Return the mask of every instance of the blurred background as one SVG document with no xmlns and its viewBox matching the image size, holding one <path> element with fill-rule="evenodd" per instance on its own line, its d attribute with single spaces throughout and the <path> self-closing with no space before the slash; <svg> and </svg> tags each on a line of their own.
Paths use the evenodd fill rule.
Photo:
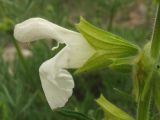
<svg viewBox="0 0 160 120">
<path fill-rule="evenodd" d="M 42 89 L 39 77 L 38 69 L 42 62 L 54 56 L 58 51 L 64 47 L 62 44 L 59 49 L 51 52 L 51 48 L 56 45 L 56 41 L 48 42 L 44 40 L 22 44 L 14 40 L 13 33 L 14 25 L 27 19 L 33 17 L 42 17 L 68 29 L 76 30 L 74 24 L 79 23 L 79 17 L 82 16 L 92 24 L 119 35 L 141 46 L 150 39 L 155 12 L 155 6 L 151 0 L 0 0 L 0 120 L 76 120 L 62 115 L 58 112 L 53 112 L 50 108 L 47 102 Z M 65 108 L 71 110 L 86 114 L 95 120 L 101 120 L 104 114 L 94 100 L 99 97 L 100 93 L 102 93 L 111 101 L 118 106 L 132 115 L 135 116 L 135 111 L 136 105 L 132 98 L 132 82 L 130 72 L 119 73 L 107 68 L 102 70 L 98 70 L 94 72 L 86 73 L 79 75 L 73 75 L 75 82 L 75 86 L 73 95 L 69 100 Z M 69 71 L 73 73 L 74 69 Z"/>
</svg>

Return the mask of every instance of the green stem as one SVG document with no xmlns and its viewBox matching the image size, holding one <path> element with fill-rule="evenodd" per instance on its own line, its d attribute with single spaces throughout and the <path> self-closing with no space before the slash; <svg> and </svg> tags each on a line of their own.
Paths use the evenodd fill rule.
<svg viewBox="0 0 160 120">
<path fill-rule="evenodd" d="M 144 99 L 146 95 L 150 88 L 152 81 L 152 77 L 154 74 L 157 68 L 157 63 L 159 63 L 160 59 L 160 57 L 159 52 L 155 52 L 155 51 L 159 51 L 159 49 L 160 48 L 156 46 L 158 45 L 158 46 L 160 45 L 156 42 L 160 42 L 159 34 L 160 28 L 160 6 L 158 3 L 157 13 L 154 27 L 152 35 L 152 43 L 153 45 L 154 43 L 154 48 L 152 44 L 151 50 L 152 55 L 156 58 L 155 61 L 155 62 L 151 71 L 148 78 L 146 80 L 142 95 L 142 99 Z M 159 48 L 157 49 L 155 49 L 155 48 Z M 157 54 L 154 54 L 155 53 Z"/>
<path fill-rule="evenodd" d="M 16 49 L 18 56 L 23 67 L 28 77 L 32 80 L 33 80 L 32 77 L 31 73 L 29 71 L 28 67 L 26 63 L 23 55 L 17 42 L 13 37 L 13 43 Z"/>
<path fill-rule="evenodd" d="M 139 96 L 137 112 L 137 120 L 150 120 L 150 113 L 151 105 L 152 93 L 153 80 L 153 78 L 155 74 L 155 72 L 157 68 L 157 64 L 159 61 L 159 51 L 160 39 L 159 35 L 160 25 L 160 12 L 159 3 L 158 6 L 157 13 L 156 17 L 155 24 L 152 35 L 152 39 L 151 54 L 153 58 L 155 58 L 154 64 L 152 66 L 152 68 L 151 68 L 149 73 L 147 79 L 145 79 L 143 84 L 139 87 L 141 87 L 141 90 L 139 92 Z"/>
<path fill-rule="evenodd" d="M 152 96 L 150 91 L 147 95 L 147 97 L 146 95 L 144 100 L 143 101 L 140 97 L 138 101 L 137 115 L 137 119 L 135 120 L 150 120 L 150 114 L 151 102 Z"/>
<path fill-rule="evenodd" d="M 143 89 L 141 99 L 144 100 L 145 100 L 145 96 L 146 97 L 149 90 L 152 84 L 151 80 L 152 82 L 152 78 L 153 76 L 155 71 L 155 67 L 153 67 L 146 80 L 145 81 L 145 85 Z M 155 66 L 155 65 L 154 64 L 154 66 Z"/>
<path fill-rule="evenodd" d="M 159 55 L 160 51 L 160 45 L 159 47 L 160 43 L 160 35 L 159 37 L 160 31 L 160 5 L 158 2 L 157 12 L 156 16 L 153 30 L 152 37 L 151 42 L 152 40 L 151 50 L 151 54 L 153 58 L 157 59 Z"/>
</svg>

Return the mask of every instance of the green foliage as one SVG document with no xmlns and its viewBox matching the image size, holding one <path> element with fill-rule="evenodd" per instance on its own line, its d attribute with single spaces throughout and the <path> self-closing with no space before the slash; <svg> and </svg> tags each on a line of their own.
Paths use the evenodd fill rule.
<svg viewBox="0 0 160 120">
<path fill-rule="evenodd" d="M 3 17 L 3 21 L 0 23 L 0 30 L 3 31 L 7 32 L 13 27 L 14 23 L 12 19 L 5 17 L 4 19 Z"/>
</svg>

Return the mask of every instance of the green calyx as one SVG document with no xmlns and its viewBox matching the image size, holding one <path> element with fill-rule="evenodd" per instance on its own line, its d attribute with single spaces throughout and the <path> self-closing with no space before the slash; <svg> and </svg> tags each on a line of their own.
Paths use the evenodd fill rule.
<svg viewBox="0 0 160 120">
<path fill-rule="evenodd" d="M 136 45 L 126 40 L 119 36 L 115 35 L 111 33 L 98 28 L 92 25 L 85 20 L 81 17 L 80 23 L 75 26 L 87 41 L 95 50 L 96 51 L 94 55 L 90 58 L 88 60 L 77 72 L 79 73 L 82 72 L 96 69 L 106 67 L 116 68 L 120 69 L 120 66 L 125 65 L 126 65 L 126 68 L 130 67 L 133 63 L 136 55 L 139 54 L 140 48 Z"/>
<path fill-rule="evenodd" d="M 100 99 L 99 97 L 96 101 L 98 104 L 103 110 L 105 114 L 105 116 L 104 120 L 136 120 L 131 116 L 129 115 L 125 112 L 113 104 L 109 101 L 102 95 L 101 94 Z"/>
</svg>

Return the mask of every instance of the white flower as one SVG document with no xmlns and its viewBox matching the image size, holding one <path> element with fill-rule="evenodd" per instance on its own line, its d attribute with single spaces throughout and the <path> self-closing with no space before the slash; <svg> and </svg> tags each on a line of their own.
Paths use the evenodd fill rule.
<svg viewBox="0 0 160 120">
<path fill-rule="evenodd" d="M 74 87 L 74 82 L 72 76 L 66 69 L 71 68 L 78 68 L 82 66 L 94 53 L 95 51 L 87 42 L 83 37 L 82 35 L 76 32 L 68 30 L 41 18 L 32 18 L 30 19 L 25 21 L 15 26 L 14 35 L 14 36 L 18 41 L 23 42 L 30 42 L 35 40 L 44 39 L 53 39 L 57 40 L 58 43 L 65 43 L 66 45 L 57 55 L 50 59 L 46 61 L 41 65 L 39 69 L 41 82 L 45 95 L 50 106 L 53 109 L 60 107 L 63 107 L 68 100 L 71 95 L 72 95 L 72 91 Z"/>
</svg>

